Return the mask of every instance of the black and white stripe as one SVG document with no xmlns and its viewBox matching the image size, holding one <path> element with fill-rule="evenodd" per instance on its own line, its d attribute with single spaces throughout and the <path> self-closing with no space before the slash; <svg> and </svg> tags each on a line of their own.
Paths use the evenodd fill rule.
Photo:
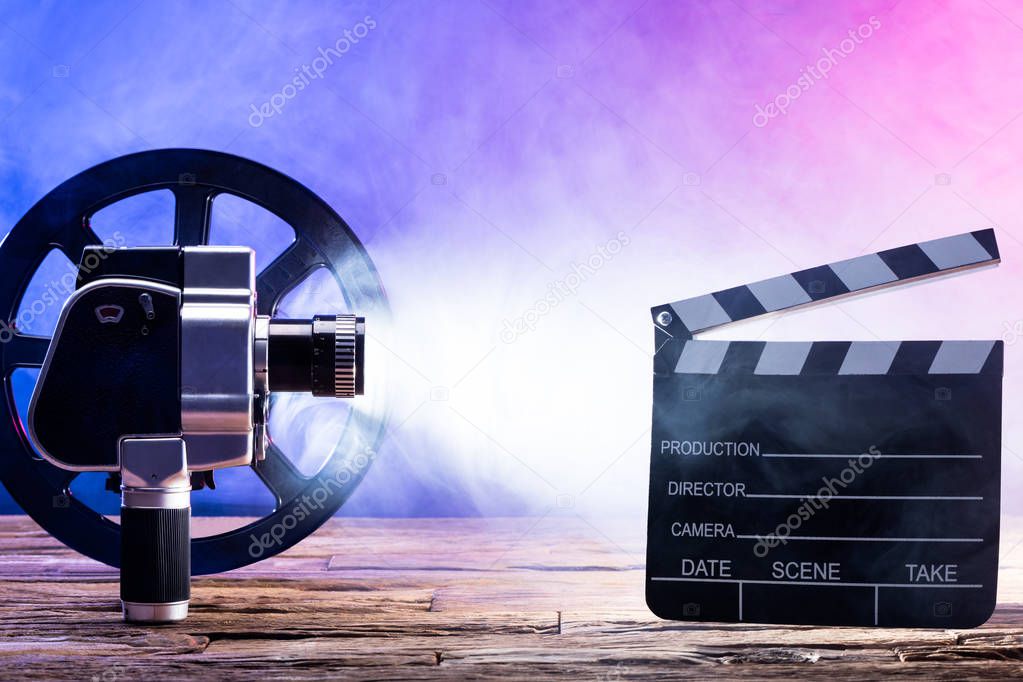
<svg viewBox="0 0 1023 682">
<path fill-rule="evenodd" d="M 993 229 L 986 229 L 887 250 L 764 280 L 672 303 L 670 308 L 689 332 L 693 334 L 724 324 L 809 303 L 905 281 L 998 262 L 1000 257 Z M 655 316 L 667 308 L 662 306 L 654 309 Z"/>
<path fill-rule="evenodd" d="M 999 341 L 907 341 L 825 342 L 777 342 L 685 340 L 674 369 L 675 373 L 704 375 L 725 374 L 749 374 L 769 376 L 794 375 L 882 375 L 927 374 L 935 375 L 990 374 L 1002 375 L 1004 343 Z"/>
</svg>

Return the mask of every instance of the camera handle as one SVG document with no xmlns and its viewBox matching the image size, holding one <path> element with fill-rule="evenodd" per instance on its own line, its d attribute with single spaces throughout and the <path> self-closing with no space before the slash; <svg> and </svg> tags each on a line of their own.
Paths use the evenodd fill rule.
<svg viewBox="0 0 1023 682">
<path fill-rule="evenodd" d="M 164 623 L 181 621 L 187 616 L 190 593 L 190 485 L 184 442 L 179 437 L 158 438 L 126 438 L 121 441 L 120 454 L 122 483 L 121 526 L 121 569 L 120 592 L 125 621 L 136 622 Z"/>
</svg>

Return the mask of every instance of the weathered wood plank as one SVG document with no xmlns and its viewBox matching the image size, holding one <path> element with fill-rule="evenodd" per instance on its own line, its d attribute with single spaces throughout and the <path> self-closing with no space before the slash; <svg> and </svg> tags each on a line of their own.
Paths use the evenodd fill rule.
<svg viewBox="0 0 1023 682">
<path fill-rule="evenodd" d="M 229 573 L 194 579 L 192 614 L 184 624 L 158 627 L 127 626 L 119 618 L 117 572 L 70 552 L 23 517 L 0 517 L 0 661 L 20 678 L 122 680 L 191 678 L 286 680 L 344 676 L 353 679 L 476 679 L 489 678 L 620 679 L 789 678 L 797 674 L 843 681 L 879 675 L 927 679 L 1001 679 L 1023 675 L 1023 525 L 1010 524 L 1004 534 L 999 608 L 989 625 L 973 631 L 897 630 L 674 623 L 657 620 L 643 604 L 642 547 L 630 546 L 612 526 L 599 529 L 572 518 L 518 519 L 335 520 L 297 547 L 267 561 Z M 194 520 L 199 532 L 242 525 L 243 519 Z"/>
</svg>

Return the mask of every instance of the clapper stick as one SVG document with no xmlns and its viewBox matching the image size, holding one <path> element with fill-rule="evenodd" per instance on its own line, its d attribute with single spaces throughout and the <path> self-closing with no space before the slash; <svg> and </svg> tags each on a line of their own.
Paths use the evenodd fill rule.
<svg viewBox="0 0 1023 682">
<path fill-rule="evenodd" d="M 691 338 L 695 334 L 726 324 L 770 313 L 837 298 L 998 263 L 1000 256 L 993 229 L 986 229 L 895 248 L 812 268 L 654 307 L 652 313 L 657 329 L 675 338 Z"/>
<path fill-rule="evenodd" d="M 987 620 L 994 608 L 997 579 L 1000 491 L 1002 341 L 826 341 L 784 342 L 695 340 L 692 335 L 730 322 L 856 293 L 1000 262 L 993 230 L 984 230 L 883 251 L 652 308 L 656 333 L 647 564 L 647 604 L 661 617 L 684 620 L 872 626 L 973 627 Z"/>
</svg>

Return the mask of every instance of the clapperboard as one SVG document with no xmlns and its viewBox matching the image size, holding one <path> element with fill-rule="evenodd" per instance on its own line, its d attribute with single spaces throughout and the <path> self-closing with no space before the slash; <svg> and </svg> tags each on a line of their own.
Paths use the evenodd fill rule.
<svg viewBox="0 0 1023 682">
<path fill-rule="evenodd" d="M 662 618 L 701 621 L 904 627 L 976 627 L 987 620 L 995 607 L 998 558 L 1003 342 L 988 341 L 769 342 L 693 340 L 693 334 L 734 321 L 844 295 L 999 262 L 999 253 L 993 230 L 982 230 L 863 256 L 652 308 L 655 331 L 654 385 L 646 592 L 649 608 Z"/>
</svg>

